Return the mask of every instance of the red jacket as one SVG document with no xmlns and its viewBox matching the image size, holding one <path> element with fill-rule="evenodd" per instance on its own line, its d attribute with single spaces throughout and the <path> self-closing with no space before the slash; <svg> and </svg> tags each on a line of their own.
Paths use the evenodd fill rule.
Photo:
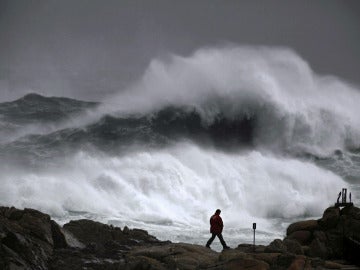
<svg viewBox="0 0 360 270">
<path fill-rule="evenodd" d="M 210 233 L 217 234 L 218 234 L 222 233 L 223 227 L 223 223 L 222 219 L 219 214 L 214 214 L 210 219 Z"/>
</svg>

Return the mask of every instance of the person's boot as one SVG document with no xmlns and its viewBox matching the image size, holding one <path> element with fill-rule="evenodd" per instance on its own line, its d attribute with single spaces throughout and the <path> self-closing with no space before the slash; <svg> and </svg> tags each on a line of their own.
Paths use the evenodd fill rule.
<svg viewBox="0 0 360 270">
<path fill-rule="evenodd" d="M 231 248 L 228 246 L 224 246 L 223 249 L 226 250 Z"/>
<path fill-rule="evenodd" d="M 206 244 L 206 248 L 209 248 L 210 250 L 210 245 Z"/>
</svg>

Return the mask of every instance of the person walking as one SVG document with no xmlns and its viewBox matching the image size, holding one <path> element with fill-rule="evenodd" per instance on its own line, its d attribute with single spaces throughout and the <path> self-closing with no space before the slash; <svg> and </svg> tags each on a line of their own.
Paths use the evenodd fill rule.
<svg viewBox="0 0 360 270">
<path fill-rule="evenodd" d="M 210 233 L 212 234 L 211 238 L 207 241 L 206 247 L 209 248 L 211 244 L 217 235 L 223 247 L 223 249 L 227 249 L 231 248 L 227 246 L 223 238 L 222 234 L 223 226 L 224 228 L 222 219 L 220 216 L 221 210 L 219 209 L 217 209 L 214 215 L 211 216 L 210 221 Z"/>
</svg>

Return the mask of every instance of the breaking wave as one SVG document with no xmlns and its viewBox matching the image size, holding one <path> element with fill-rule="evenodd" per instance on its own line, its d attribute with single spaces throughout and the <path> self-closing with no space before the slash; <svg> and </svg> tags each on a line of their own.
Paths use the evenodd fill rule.
<svg viewBox="0 0 360 270">
<path fill-rule="evenodd" d="M 97 218 L 148 226 L 160 233 L 158 226 L 197 228 L 207 227 L 208 218 L 214 209 L 222 207 L 225 220 L 230 228 L 244 227 L 257 219 L 270 231 L 276 229 L 269 224 L 271 219 L 285 220 L 299 216 L 315 216 L 336 199 L 338 190 L 351 184 L 357 185 L 360 174 L 360 90 L 334 77 L 316 75 L 304 60 L 289 48 L 239 47 L 230 46 L 225 48 L 208 48 L 199 50 L 189 57 L 170 55 L 162 59 L 153 60 L 140 80 L 109 99 L 95 103 L 30 94 L 19 100 L 0 104 L 0 122 L 1 128 L 0 157 L 2 174 L 0 178 L 0 203 L 20 207 L 32 207 L 48 212 L 59 219 L 68 218 L 75 213 L 93 213 Z"/>
</svg>

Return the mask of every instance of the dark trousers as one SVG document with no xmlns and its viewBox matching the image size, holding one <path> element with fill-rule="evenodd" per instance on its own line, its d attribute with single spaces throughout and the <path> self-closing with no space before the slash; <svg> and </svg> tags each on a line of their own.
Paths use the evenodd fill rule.
<svg viewBox="0 0 360 270">
<path fill-rule="evenodd" d="M 219 239 L 221 243 L 224 248 L 228 246 L 226 244 L 221 233 L 217 234 L 213 233 L 212 234 L 211 238 L 207 241 L 206 247 L 207 246 L 209 247 L 215 238 L 217 236 Z"/>
</svg>

